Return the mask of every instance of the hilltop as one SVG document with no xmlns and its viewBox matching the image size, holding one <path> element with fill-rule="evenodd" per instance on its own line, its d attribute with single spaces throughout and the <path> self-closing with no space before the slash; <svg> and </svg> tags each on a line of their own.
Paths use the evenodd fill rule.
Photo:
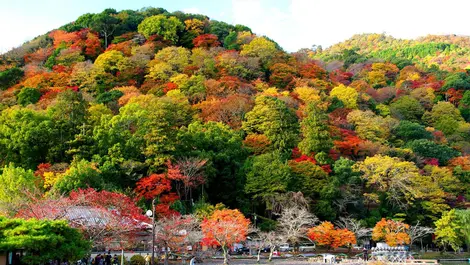
<svg viewBox="0 0 470 265">
<path fill-rule="evenodd" d="M 185 213 L 220 203 L 259 216 L 259 225 L 265 229 L 273 228 L 277 207 L 288 204 L 290 196 L 300 191 L 313 212 L 322 220 L 336 220 L 342 216 L 351 216 L 372 227 L 381 217 L 400 218 L 408 222 L 430 225 L 450 208 L 466 208 L 470 189 L 470 76 L 466 69 L 469 64 L 470 38 L 455 36 L 429 36 L 413 40 L 402 40 L 380 34 L 357 35 L 327 49 L 304 49 L 294 53 L 287 53 L 269 37 L 255 35 L 248 26 L 227 24 L 198 14 L 170 13 L 161 8 L 148 8 L 137 11 L 108 9 L 99 14 L 84 14 L 73 22 L 38 37 L 2 55 L 0 67 L 0 164 L 2 171 L 0 186 L 11 187 L 7 190 L 0 189 L 0 213 L 18 216 L 18 210 L 35 200 L 24 196 L 25 190 L 42 198 L 89 187 L 96 189 L 120 192 L 141 200 L 141 206 L 149 205 L 150 199 L 158 195 L 161 214 L 176 211 Z"/>
</svg>

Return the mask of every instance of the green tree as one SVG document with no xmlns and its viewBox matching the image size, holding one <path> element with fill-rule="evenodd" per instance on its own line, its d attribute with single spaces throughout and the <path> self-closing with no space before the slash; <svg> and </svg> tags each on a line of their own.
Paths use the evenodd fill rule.
<svg viewBox="0 0 470 265">
<path fill-rule="evenodd" d="M 306 115 L 307 115 L 301 122 L 301 130 L 303 137 L 298 146 L 303 154 L 318 153 L 322 152 L 327 153 L 329 152 L 333 145 L 328 126 L 328 116 L 324 113 L 313 103 L 312 103 L 307 106 Z"/>
<path fill-rule="evenodd" d="M 276 98 L 265 96 L 258 96 L 255 101 L 255 105 L 252 111 L 248 112 L 246 115 L 246 121 L 243 122 L 242 127 L 248 134 L 264 134 L 271 141 L 273 149 L 284 151 L 287 151 L 296 146 L 298 137 L 298 125 L 297 118 L 292 110 L 288 108 L 284 102 Z"/>
<path fill-rule="evenodd" d="M 106 49 L 108 46 L 109 40 L 113 35 L 120 21 L 116 16 L 117 13 L 115 9 L 106 9 L 102 12 L 94 15 L 91 22 L 91 28 L 96 31 L 100 33 L 100 35 L 104 37 L 105 47 Z M 85 17 L 83 22 L 88 21 Z"/>
<path fill-rule="evenodd" d="M 146 17 L 138 26 L 138 32 L 142 34 L 147 38 L 148 38 L 152 35 L 156 34 L 162 36 L 166 40 L 172 41 L 175 44 L 178 40 L 178 34 L 185 28 L 183 23 L 174 16 L 170 17 L 163 15 L 155 15 L 157 16 Z"/>
<path fill-rule="evenodd" d="M 175 151 L 175 157 L 196 157 L 202 159 L 207 160 L 204 170 L 206 178 L 206 183 L 203 187 L 209 187 L 206 191 L 210 201 L 214 203 L 223 202 L 231 207 L 240 207 L 242 200 L 244 177 L 242 174 L 242 168 L 248 152 L 243 146 L 240 134 L 234 131 L 228 126 L 219 122 L 214 122 L 202 123 L 197 121 L 190 124 L 187 128 L 183 128 L 178 134 L 178 145 Z"/>
<path fill-rule="evenodd" d="M 35 184 L 39 181 L 34 175 L 31 170 L 26 170 L 20 167 L 15 167 L 11 162 L 9 165 L 4 167 L 0 176 L 0 216 L 2 212 L 10 214 L 18 210 L 18 206 L 27 199 L 25 195 L 29 193 L 34 194 L 38 190 Z"/>
<path fill-rule="evenodd" d="M 461 227 L 459 223 L 458 217 L 454 208 L 448 212 L 443 214 L 441 218 L 435 222 L 436 229 L 435 230 L 436 239 L 439 244 L 444 247 L 444 252 L 449 245 L 455 252 L 459 249 L 462 243 L 460 233 Z"/>
<path fill-rule="evenodd" d="M 449 102 L 440 101 L 433 106 L 431 112 L 427 112 L 422 116 L 423 121 L 433 126 L 437 129 L 443 131 L 447 135 L 454 133 L 458 127 L 458 123 L 464 121 L 459 110 L 453 104 Z"/>
<path fill-rule="evenodd" d="M 460 234 L 467 247 L 467 251 L 470 251 L 470 209 L 465 209 L 467 210 L 456 210 L 456 214 L 459 221 L 460 227 Z"/>
<path fill-rule="evenodd" d="M 13 251 L 20 249 L 24 251 L 24 256 L 20 257 L 23 264 L 39 265 L 48 263 L 52 260 L 62 261 L 66 260 L 70 262 L 75 262 L 87 254 L 91 249 L 91 243 L 85 240 L 78 230 L 70 227 L 65 221 L 38 220 L 34 219 L 25 220 L 21 219 L 10 219 L 0 216 L 0 251 L 4 252 Z"/>
<path fill-rule="evenodd" d="M 222 21 L 210 20 L 210 29 L 209 33 L 216 35 L 220 41 L 224 41 L 227 36 L 231 33 L 234 28 L 233 26 Z"/>
<path fill-rule="evenodd" d="M 41 94 L 38 89 L 35 88 L 23 87 L 19 93 L 18 92 L 17 99 L 18 103 L 24 106 L 35 103 L 40 100 Z"/>
<path fill-rule="evenodd" d="M 0 90 L 4 90 L 10 87 L 16 83 L 23 77 L 24 73 L 21 69 L 17 67 L 15 67 L 2 71 L 0 71 Z"/>
<path fill-rule="evenodd" d="M 240 45 L 237 42 L 238 32 L 234 31 L 232 31 L 224 38 L 223 43 L 225 48 L 229 50 L 238 50 L 240 49 Z"/>
<path fill-rule="evenodd" d="M 450 147 L 445 145 L 441 145 L 431 141 L 424 139 L 415 140 L 408 143 L 407 146 L 408 148 L 412 149 L 415 154 L 427 158 L 435 158 L 439 160 L 439 164 L 446 165 L 448 161 L 452 158 L 460 155 L 460 153 Z"/>
<path fill-rule="evenodd" d="M 300 161 L 302 162 L 289 161 L 288 165 L 291 169 L 292 173 L 292 180 L 289 189 L 293 191 L 301 191 L 306 197 L 315 198 L 321 198 L 324 187 L 328 186 L 331 181 L 326 172 L 319 166 L 314 164 L 309 161 Z"/>
<path fill-rule="evenodd" d="M 256 156 L 247 161 L 246 169 L 247 167 L 246 178 L 245 191 L 253 196 L 254 199 L 258 198 L 259 199 L 267 198 L 275 194 L 280 193 L 287 192 L 291 178 L 291 172 L 290 168 L 283 158 L 280 152 L 277 151 Z"/>
<path fill-rule="evenodd" d="M 115 102 L 121 97 L 124 95 L 121 91 L 117 90 L 111 90 L 113 91 L 109 91 L 102 93 L 101 93 L 96 97 L 96 101 L 99 103 L 101 103 L 106 104 L 111 102 Z"/>
<path fill-rule="evenodd" d="M 180 85 L 179 84 L 179 88 L 191 101 L 192 102 L 196 102 L 201 100 L 205 98 L 206 92 L 206 88 L 205 90 L 204 82 L 207 80 L 201 75 L 192 75 L 187 81 Z"/>
<path fill-rule="evenodd" d="M 93 138 L 96 144 L 94 148 L 94 152 L 103 156 L 108 156 L 110 150 L 119 149 L 124 158 L 140 161 L 144 160 L 151 170 L 155 170 L 164 164 L 171 156 L 171 152 L 175 150 L 176 138 L 178 131 L 181 126 L 186 126 L 191 122 L 193 113 L 188 101 L 179 90 L 172 90 L 165 97 L 159 98 L 153 95 L 143 95 L 132 98 L 126 105 L 119 110 L 119 114 L 113 117 L 106 116 L 101 122 L 93 131 Z"/>
<path fill-rule="evenodd" d="M 397 118 L 401 120 L 420 121 L 423 114 L 425 110 L 421 105 L 418 100 L 410 96 L 401 97 L 390 105 L 390 110 L 392 115 Z"/>
<path fill-rule="evenodd" d="M 74 160 L 71 165 L 69 169 L 60 177 L 54 185 L 54 188 L 63 193 L 67 193 L 67 194 L 73 190 L 81 189 L 90 187 L 98 190 L 103 188 L 104 184 L 103 178 L 100 173 L 95 164 L 85 160 Z"/>
<path fill-rule="evenodd" d="M 93 20 L 94 14 L 88 13 L 82 15 L 75 20 L 73 24 L 80 27 L 81 28 L 91 28 L 92 24 L 93 24 Z"/>
<path fill-rule="evenodd" d="M 470 119 L 470 92 L 468 89 L 464 94 L 462 98 L 459 103 L 459 107 L 458 108 L 461 114 L 465 119 L 467 121 L 469 121 Z"/>
<path fill-rule="evenodd" d="M 399 139 L 401 139 L 406 142 L 407 141 L 422 139 L 432 139 L 432 136 L 430 132 L 426 131 L 425 127 L 417 123 L 412 122 L 407 120 L 402 120 L 397 127 L 395 127 L 393 131 Z"/>
<path fill-rule="evenodd" d="M 361 182 L 360 174 L 359 173 L 354 171 L 353 168 L 355 162 L 346 158 L 341 157 L 340 159 L 336 160 L 334 164 L 333 163 L 333 168 L 334 176 L 336 177 L 340 184 L 360 184 Z"/>
<path fill-rule="evenodd" d="M 458 73 L 453 73 L 447 76 L 444 81 L 445 81 L 444 85 L 442 86 L 442 90 L 445 91 L 451 88 L 459 89 L 461 90 L 465 90 L 470 89 L 470 76 L 467 74 L 463 72 L 456 72 Z"/>
<path fill-rule="evenodd" d="M 53 145 L 49 152 L 48 159 L 55 161 L 62 161 L 66 160 L 65 152 L 70 148 L 68 141 L 72 140 L 79 131 L 79 126 L 81 126 L 85 123 L 85 119 L 87 107 L 87 103 L 80 92 L 76 92 L 72 90 L 66 90 L 58 95 L 54 103 L 47 108 L 47 115 L 53 122 L 54 129 L 58 137 L 55 141 L 55 145 Z"/>
<path fill-rule="evenodd" d="M 0 115 L 0 157 L 2 157 L 0 164 L 3 166 L 11 162 L 19 166 L 30 169 L 34 169 L 39 163 L 45 162 L 50 153 L 50 149 L 57 143 L 57 132 L 54 126 L 54 122 L 48 117 L 41 112 L 37 112 L 31 109 L 23 108 L 16 106 L 2 111 Z"/>
</svg>

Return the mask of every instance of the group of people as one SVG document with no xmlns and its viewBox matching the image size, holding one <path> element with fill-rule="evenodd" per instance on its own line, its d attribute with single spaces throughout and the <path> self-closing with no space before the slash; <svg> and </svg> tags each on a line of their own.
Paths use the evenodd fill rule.
<svg viewBox="0 0 470 265">
<path fill-rule="evenodd" d="M 115 253 L 112 257 L 110 252 L 109 250 L 107 254 L 105 253 L 96 255 L 94 258 L 88 257 L 90 258 L 83 258 L 80 263 L 82 264 L 101 265 L 115 265 L 119 264 L 119 260 L 117 255 Z"/>
</svg>

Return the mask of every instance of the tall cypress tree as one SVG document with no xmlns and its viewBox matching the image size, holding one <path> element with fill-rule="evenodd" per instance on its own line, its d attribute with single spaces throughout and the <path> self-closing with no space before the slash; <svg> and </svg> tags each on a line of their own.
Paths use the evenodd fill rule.
<svg viewBox="0 0 470 265">
<path fill-rule="evenodd" d="M 315 104 L 312 103 L 307 106 L 307 115 L 301 122 L 301 130 L 303 137 L 302 141 L 299 144 L 299 148 L 302 153 L 307 155 L 313 152 L 318 153 L 323 152 L 327 154 L 333 145 L 331 137 L 328 128 L 328 116 L 318 108 Z"/>
</svg>

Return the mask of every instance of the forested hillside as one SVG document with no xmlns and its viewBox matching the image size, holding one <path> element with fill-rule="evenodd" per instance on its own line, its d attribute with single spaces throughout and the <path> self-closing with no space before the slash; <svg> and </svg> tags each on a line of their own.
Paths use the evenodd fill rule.
<svg viewBox="0 0 470 265">
<path fill-rule="evenodd" d="M 466 208 L 470 189 L 470 77 L 466 70 L 470 56 L 470 39 L 466 37 L 430 36 L 415 40 L 400 40 L 379 34 L 360 35 L 328 49 L 304 50 L 289 54 L 267 37 L 254 35 L 249 27 L 212 20 L 205 16 L 178 12 L 170 13 L 160 8 L 148 8 L 138 11 L 108 9 L 98 14 L 86 14 L 67 24 L 2 55 L 0 66 L 0 213 L 21 217 L 21 208 L 40 205 L 53 196 L 75 194 L 77 189 L 88 187 L 125 194 L 138 200 L 143 210 L 157 196 L 157 211 L 162 215 L 177 211 L 185 213 L 220 203 L 232 208 L 238 208 L 248 216 L 259 215 L 258 224 L 264 229 L 272 228 L 276 207 L 295 192 L 301 192 L 308 202 L 311 211 L 322 220 L 335 220 L 342 216 L 351 216 L 372 227 L 383 217 L 403 219 L 407 222 L 430 225 L 450 208 Z"/>
</svg>

